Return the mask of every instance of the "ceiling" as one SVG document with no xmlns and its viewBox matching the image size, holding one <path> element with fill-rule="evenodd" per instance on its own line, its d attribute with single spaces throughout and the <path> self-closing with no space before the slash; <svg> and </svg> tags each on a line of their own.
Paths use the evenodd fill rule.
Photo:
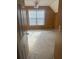
<svg viewBox="0 0 79 59">
<path fill-rule="evenodd" d="M 42 6 L 47 6 L 51 7 L 51 8 L 56 14 L 58 11 L 59 0 L 38 0 L 39 2 L 39 4 L 37 5 Z M 25 5 L 26 6 L 34 6 L 35 4 L 35 0 L 26 0 L 24 1 Z"/>
</svg>

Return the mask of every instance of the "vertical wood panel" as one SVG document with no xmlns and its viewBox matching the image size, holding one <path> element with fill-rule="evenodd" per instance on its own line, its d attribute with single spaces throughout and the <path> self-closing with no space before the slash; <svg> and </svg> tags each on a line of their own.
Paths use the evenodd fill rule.
<svg viewBox="0 0 79 59">
<path fill-rule="evenodd" d="M 55 14 L 55 18 L 54 25 L 56 30 L 59 30 L 60 23 L 60 19 L 58 18 L 60 18 L 59 13 L 57 13 Z"/>
<path fill-rule="evenodd" d="M 55 59 L 62 59 L 62 42 L 61 33 L 57 33 L 56 36 L 55 45 L 54 58 Z"/>
<path fill-rule="evenodd" d="M 54 55 L 54 59 L 62 59 L 62 32 L 61 34 L 62 28 L 62 0 L 59 0 L 59 10 L 57 14 L 56 12 L 55 19 L 55 29 L 59 30 L 60 29 L 60 33 L 57 33 L 57 35 L 55 43 L 55 49 L 54 53 L 55 51 Z M 60 24 L 60 28 L 59 27 Z M 58 30 L 58 32 L 59 32 L 59 31 Z"/>
</svg>

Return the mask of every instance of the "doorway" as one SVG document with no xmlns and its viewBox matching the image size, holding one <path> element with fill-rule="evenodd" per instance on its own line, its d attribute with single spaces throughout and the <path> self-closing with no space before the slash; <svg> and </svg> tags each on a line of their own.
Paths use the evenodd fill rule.
<svg viewBox="0 0 79 59">
<path fill-rule="evenodd" d="M 18 22 L 19 20 L 18 24 L 19 26 L 18 30 L 20 29 L 21 31 L 20 32 L 22 31 L 23 34 L 22 34 L 21 38 L 18 42 L 18 48 L 19 46 L 18 50 L 20 51 L 18 51 L 20 55 L 20 59 L 56 59 L 56 58 L 58 54 L 57 55 L 58 51 L 60 55 L 61 53 L 61 37 L 60 39 L 61 35 L 61 27 L 60 29 L 61 25 L 61 21 L 60 10 L 58 8 L 59 4 L 58 6 L 58 1 L 55 1 L 55 2 L 51 0 L 50 1 L 49 3 L 49 0 L 46 0 L 46 2 L 42 1 L 44 0 L 39 0 L 42 2 L 39 2 L 39 6 L 37 6 L 38 2 L 37 4 L 38 0 L 36 0 L 35 6 L 34 6 L 28 2 L 34 2 L 29 0 L 28 1 L 26 0 L 25 5 L 20 5 L 19 9 L 20 11 L 18 15 L 17 14 L 18 18 Z M 59 59 L 61 59 L 61 54 L 60 57 Z M 57 6 L 57 7 L 55 6 L 56 4 Z M 56 3 L 55 5 L 53 4 Z M 55 7 L 57 8 L 52 8 Z M 49 5 L 50 4 L 52 5 Z M 22 23 L 19 23 L 20 22 Z"/>
</svg>

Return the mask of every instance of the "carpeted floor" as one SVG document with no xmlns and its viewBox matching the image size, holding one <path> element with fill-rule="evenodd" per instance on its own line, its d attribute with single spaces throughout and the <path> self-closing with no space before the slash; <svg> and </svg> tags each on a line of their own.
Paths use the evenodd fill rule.
<svg viewBox="0 0 79 59">
<path fill-rule="evenodd" d="M 55 33 L 53 31 L 49 31 L 37 30 L 32 30 L 27 32 L 29 33 L 28 37 L 29 51 L 29 53 L 27 59 L 53 59 L 54 57 L 53 58 L 54 53 L 54 49 L 55 39 Z"/>
</svg>

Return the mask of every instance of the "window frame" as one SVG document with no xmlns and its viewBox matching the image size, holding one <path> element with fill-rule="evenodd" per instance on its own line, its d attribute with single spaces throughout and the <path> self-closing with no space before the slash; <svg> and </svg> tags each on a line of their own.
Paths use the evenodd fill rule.
<svg viewBox="0 0 79 59">
<path fill-rule="evenodd" d="M 30 26 L 34 26 L 38 25 L 39 26 L 44 26 L 45 24 L 45 18 L 46 14 L 45 16 L 45 10 L 43 9 L 37 9 L 39 10 L 35 9 L 30 9 L 28 10 L 28 14 L 29 24 Z M 31 25 L 30 24 L 30 19 L 33 19 L 31 18 L 29 18 L 29 11 L 35 11 L 36 13 L 36 18 L 33 18 L 34 19 L 36 20 L 36 25 Z M 40 11 L 44 11 L 44 18 L 40 18 L 38 17 L 37 19 L 37 12 Z M 43 25 L 39 24 L 38 19 L 43 19 L 44 20 L 44 24 Z"/>
</svg>

